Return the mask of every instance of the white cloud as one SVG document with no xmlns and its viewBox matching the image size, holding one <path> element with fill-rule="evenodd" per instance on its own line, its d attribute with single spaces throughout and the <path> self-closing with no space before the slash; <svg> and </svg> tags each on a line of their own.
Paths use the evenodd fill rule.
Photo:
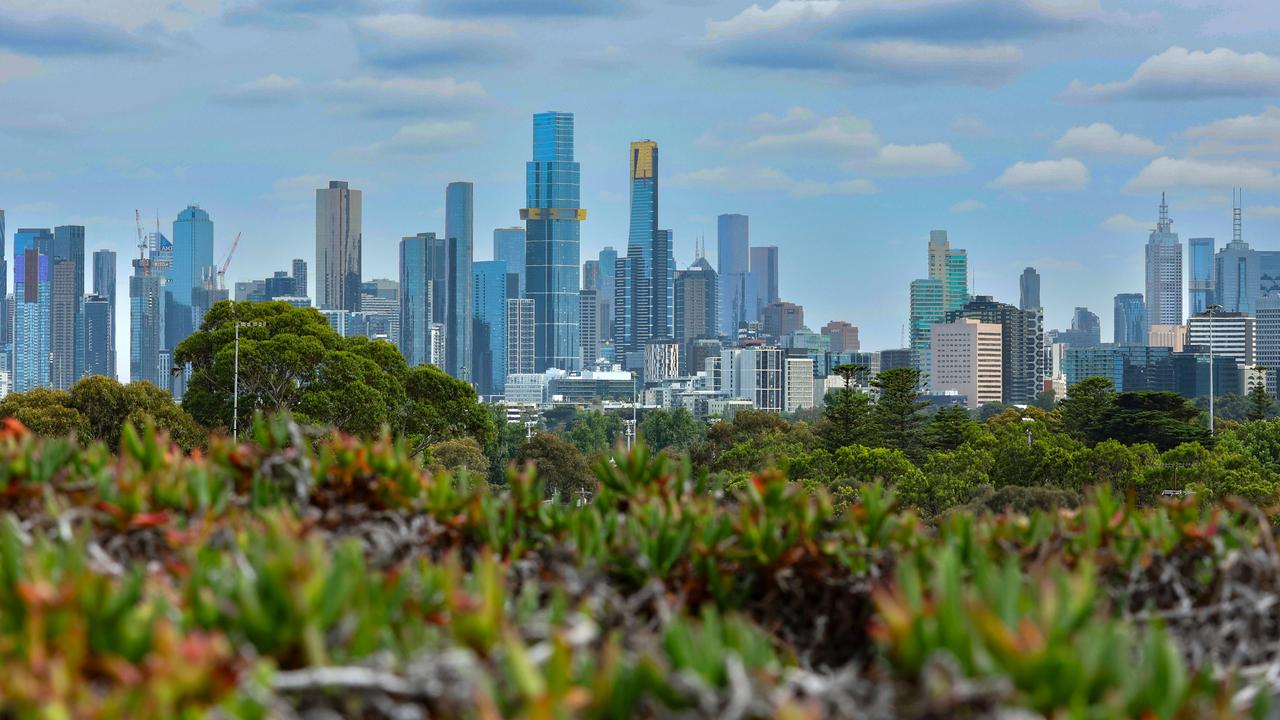
<svg viewBox="0 0 1280 720">
<path fill-rule="evenodd" d="M 784 192 L 794 197 L 813 197 L 827 195 L 861 195 L 875 193 L 876 187 L 870 180 L 856 179 L 832 182 L 797 180 L 778 169 L 759 166 L 747 167 L 718 167 L 701 169 L 675 176 L 671 182 L 677 186 L 711 187 L 730 192 Z"/>
<path fill-rule="evenodd" d="M 966 213 L 973 212 L 985 209 L 986 205 L 979 201 L 972 199 L 968 199 L 956 203 L 951 206 L 951 211 L 955 213 Z"/>
<path fill-rule="evenodd" d="M 295 102 L 301 99 L 304 88 L 302 81 L 295 77 L 286 77 L 273 73 L 236 86 L 218 93 L 217 98 L 227 103 L 242 105 L 265 105 Z"/>
<path fill-rule="evenodd" d="M 487 96 L 481 83 L 473 81 L 459 81 L 452 77 L 424 78 L 403 77 L 385 78 L 360 77 L 353 79 L 332 81 L 319 90 L 325 98 L 339 106 L 373 115 L 397 115 L 420 114 L 425 111 L 437 111 L 457 109 L 461 105 L 471 105 Z"/>
<path fill-rule="evenodd" d="M 870 167 L 880 173 L 890 175 L 938 175 L 962 171 L 968 168 L 968 162 L 946 143 L 931 143 L 919 145 L 903 145 L 889 144 L 881 147 L 874 161 L 870 163 Z"/>
<path fill-rule="evenodd" d="M 1264 218 L 1273 218 L 1280 217 L 1280 206 L 1274 205 L 1265 205 L 1261 206 L 1245 206 L 1244 210 L 1244 214 L 1251 217 Z"/>
<path fill-rule="evenodd" d="M 958 46 L 908 41 L 882 41 L 865 44 L 849 56 L 849 69 L 864 73 L 872 72 L 901 80 L 921 79 L 938 80 L 977 85 L 997 85 L 1012 79 L 1021 69 L 1023 57 L 1021 49 L 1016 46 L 1007 44 L 970 46 Z"/>
<path fill-rule="evenodd" d="M 821 155 L 875 152 L 881 142 L 870 121 L 854 116 L 834 116 L 821 119 L 805 128 L 784 132 L 761 135 L 748 143 L 749 148 L 768 151 L 780 151 L 794 153 L 812 153 Z M 804 109 L 792 109 L 785 127 L 795 128 L 799 123 L 797 112 Z M 817 118 L 810 115 L 803 119 L 811 121 Z"/>
<path fill-rule="evenodd" d="M 1066 190 L 1080 190 L 1087 186 L 1089 179 L 1089 172 L 1084 164 L 1073 158 L 1033 162 L 1017 162 L 1008 168 L 992 183 L 993 187 L 1012 189 Z"/>
<path fill-rule="evenodd" d="M 1257 115 L 1241 115 L 1190 128 L 1183 132 L 1182 136 L 1197 143 L 1188 153 L 1194 156 L 1222 156 L 1242 154 L 1280 154 L 1280 107 L 1270 105 Z"/>
<path fill-rule="evenodd" d="M 363 152 L 382 154 L 417 155 L 428 154 L 451 149 L 474 138 L 476 128 L 473 123 L 466 121 L 454 121 L 450 122 L 423 122 L 402 127 L 389 139 L 358 149 Z"/>
<path fill-rule="evenodd" d="M 1138 220 L 1126 214 L 1121 213 L 1113 215 L 1108 218 L 1102 223 L 1101 227 L 1107 230 L 1123 234 L 1137 234 L 1152 231 L 1151 223 Z"/>
<path fill-rule="evenodd" d="M 510 54 L 513 31 L 509 26 L 486 21 L 458 20 L 444 20 L 423 15 L 407 14 L 385 14 L 359 18 L 354 21 L 352 27 L 361 56 L 371 64 L 390 69 L 408 69 L 439 64 L 469 61 L 490 62 L 501 60 Z"/>
<path fill-rule="evenodd" d="M 1214 161 L 1161 157 L 1152 161 L 1135 177 L 1126 184 L 1125 190 L 1131 192 L 1146 192 L 1177 188 L 1216 189 L 1243 187 L 1258 190 L 1280 190 L 1280 177 L 1270 168 L 1248 162 Z"/>
<path fill-rule="evenodd" d="M 1174 100 L 1231 97 L 1269 97 L 1280 94 L 1280 59 L 1261 52 L 1243 54 L 1227 48 L 1218 48 L 1208 52 L 1191 50 L 1174 46 L 1142 63 L 1128 80 L 1090 85 L 1077 80 L 1073 81 L 1063 95 L 1066 99 L 1085 100 L 1137 99 L 1148 100 Z"/>
<path fill-rule="evenodd" d="M 1057 153 L 1067 155 L 1083 154 L 1087 155 L 1148 157 L 1160 154 L 1164 147 L 1147 138 L 1119 131 L 1109 124 L 1100 122 L 1085 126 L 1073 127 L 1054 143 L 1054 149 Z"/>
<path fill-rule="evenodd" d="M 271 192 L 264 196 L 281 201 L 308 201 L 314 197 L 316 189 L 327 187 L 329 181 L 337 178 L 328 175 L 318 174 L 311 174 L 307 175 L 299 175 L 277 179 L 273 184 Z M 352 183 L 364 189 L 365 184 L 360 183 Z"/>
</svg>

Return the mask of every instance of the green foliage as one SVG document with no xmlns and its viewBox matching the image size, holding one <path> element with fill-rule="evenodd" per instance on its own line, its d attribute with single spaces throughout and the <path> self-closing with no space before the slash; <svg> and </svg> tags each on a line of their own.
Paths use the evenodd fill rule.
<svg viewBox="0 0 1280 720">
<path fill-rule="evenodd" d="M 687 409 L 682 407 L 672 410 L 656 410 L 648 412 L 640 423 L 638 432 L 648 446 L 653 449 L 686 452 L 707 437 L 707 426 L 689 413 Z"/>
<path fill-rule="evenodd" d="M 875 445 L 877 440 L 876 426 L 872 414 L 873 406 L 869 396 L 865 393 L 847 387 L 829 392 L 825 400 L 822 419 L 817 428 L 817 432 L 827 450 L 833 453 L 843 447 L 851 445 Z"/>
<path fill-rule="evenodd" d="M 595 489 L 595 479 L 583 454 L 571 444 L 550 433 L 537 433 L 534 438 L 522 447 L 514 459 L 519 467 L 531 465 L 536 470 L 538 479 L 544 486 L 548 497 L 557 496 L 566 502 L 589 493 Z"/>
<path fill-rule="evenodd" d="M 881 392 L 872 412 L 879 442 L 883 446 L 898 449 L 917 462 L 923 460 L 926 450 L 925 428 L 927 420 L 923 412 L 928 403 L 919 399 L 918 391 L 922 378 L 918 370 L 907 368 L 898 368 L 882 372 L 872 380 L 872 385 Z"/>
</svg>

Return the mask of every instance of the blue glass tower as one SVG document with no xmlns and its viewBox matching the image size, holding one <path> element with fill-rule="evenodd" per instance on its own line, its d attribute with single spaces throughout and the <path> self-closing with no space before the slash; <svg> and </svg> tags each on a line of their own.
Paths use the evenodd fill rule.
<svg viewBox="0 0 1280 720">
<path fill-rule="evenodd" d="M 1114 299 L 1114 343 L 1118 346 L 1147 346 L 1147 333 L 1146 310 L 1144 296 L 1140 293 L 1122 293 L 1116 295 Z"/>
<path fill-rule="evenodd" d="M 649 139 L 630 143 L 630 228 L 626 258 L 617 266 L 614 293 L 614 340 L 617 350 L 623 353 L 625 365 L 630 369 L 638 369 L 643 362 L 643 349 L 651 339 L 672 337 L 672 298 L 674 271 L 670 231 L 658 229 L 659 185 L 658 180 L 659 154 L 657 144 Z"/>
<path fill-rule="evenodd" d="M 445 269 L 447 265 L 446 241 L 432 233 L 420 233 L 414 236 L 403 238 L 400 245 L 400 305 L 399 348 L 410 366 L 427 365 L 431 358 L 431 330 L 433 323 L 439 322 L 437 310 L 442 307 L 444 298 L 440 290 L 444 285 Z"/>
<path fill-rule="evenodd" d="M 213 256 L 214 226 L 207 212 L 192 204 L 179 213 L 172 226 L 172 264 L 166 275 L 168 279 L 166 290 L 170 294 L 171 321 L 166 326 L 166 348 L 171 350 L 188 337 L 202 320 L 207 307 L 197 307 L 195 289 L 204 287 L 206 281 L 212 282 L 215 269 Z"/>
<path fill-rule="evenodd" d="M 550 368 L 577 370 L 580 364 L 579 329 L 580 246 L 580 224 L 587 212 L 580 207 L 580 166 L 574 159 L 574 117 L 572 113 L 548 112 L 533 115 L 533 160 L 526 165 L 527 203 L 520 216 L 526 221 L 526 297 L 534 301 L 535 373 Z"/>
<path fill-rule="evenodd" d="M 523 297 L 526 276 L 525 245 L 525 229 L 521 227 L 495 229 L 493 233 L 493 259 L 507 263 L 508 273 L 518 275 L 519 283 L 515 291 L 515 297 Z"/>
<path fill-rule="evenodd" d="M 477 262 L 473 264 L 473 345 L 472 375 L 479 394 L 483 396 L 500 395 L 504 392 L 506 369 L 506 327 L 507 265 L 503 260 Z"/>
<path fill-rule="evenodd" d="M 1203 312 L 1211 305 L 1215 304 L 1215 271 L 1214 266 L 1215 238 L 1190 238 L 1188 242 L 1189 248 L 1189 292 L 1190 314 L 1194 316 Z"/>
<path fill-rule="evenodd" d="M 27 245 L 22 252 L 15 254 L 15 325 L 14 390 L 18 392 L 49 386 L 51 380 L 50 347 L 51 282 L 49 257 L 33 245 Z M 20 242 L 15 237 L 15 251 Z"/>
<path fill-rule="evenodd" d="M 472 356 L 472 283 L 474 188 L 471 182 L 452 182 L 446 188 L 446 238 L 448 246 L 448 289 L 446 317 L 446 372 L 455 377 L 469 382 L 473 377 L 469 367 Z"/>
</svg>

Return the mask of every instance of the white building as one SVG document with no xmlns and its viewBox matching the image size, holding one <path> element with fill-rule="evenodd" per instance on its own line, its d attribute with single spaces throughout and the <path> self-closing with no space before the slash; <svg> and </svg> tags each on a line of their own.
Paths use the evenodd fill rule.
<svg viewBox="0 0 1280 720">
<path fill-rule="evenodd" d="M 1186 346 L 1212 347 L 1212 352 L 1217 356 L 1234 358 L 1240 366 L 1253 366 L 1256 361 L 1256 326 L 1254 317 L 1240 313 L 1216 312 L 1210 317 L 1206 312 L 1192 317 L 1188 321 Z"/>
<path fill-rule="evenodd" d="M 660 382 L 679 377 L 680 349 L 679 343 L 655 341 L 646 344 L 644 350 L 644 379 L 646 384 Z"/>
<path fill-rule="evenodd" d="M 802 409 L 815 407 L 814 388 L 815 384 L 814 373 L 814 362 L 812 358 L 798 358 L 790 357 L 785 359 L 785 409 L 787 413 L 794 413 Z"/>
<path fill-rule="evenodd" d="M 784 351 L 780 348 L 754 346 L 727 350 L 722 353 L 721 362 L 722 389 L 726 395 L 751 401 L 755 409 L 781 413 L 784 409 Z"/>
<path fill-rule="evenodd" d="M 504 396 L 504 402 L 510 405 L 541 406 L 547 403 L 547 395 L 548 375 L 540 373 L 519 373 L 507 375 Z"/>
<path fill-rule="evenodd" d="M 969 409 L 976 409 L 989 402 L 1002 402 L 1002 326 L 997 323 L 985 323 L 973 318 L 962 318 L 950 323 L 936 324 L 930 328 L 932 367 L 930 384 L 935 394 L 953 391 L 965 396 Z"/>
</svg>

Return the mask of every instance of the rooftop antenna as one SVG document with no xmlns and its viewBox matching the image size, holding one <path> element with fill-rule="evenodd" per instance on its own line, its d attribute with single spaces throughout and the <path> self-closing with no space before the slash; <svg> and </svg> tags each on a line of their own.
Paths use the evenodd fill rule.
<svg viewBox="0 0 1280 720">
<path fill-rule="evenodd" d="M 1236 245 L 1242 243 L 1242 215 L 1243 193 L 1242 188 L 1235 188 L 1233 191 L 1233 240 Z"/>
<path fill-rule="evenodd" d="M 1163 233 L 1167 233 L 1171 231 L 1171 221 L 1168 216 L 1168 207 L 1166 202 L 1165 193 L 1162 192 L 1161 200 L 1159 221 L 1157 231 Z"/>
</svg>

